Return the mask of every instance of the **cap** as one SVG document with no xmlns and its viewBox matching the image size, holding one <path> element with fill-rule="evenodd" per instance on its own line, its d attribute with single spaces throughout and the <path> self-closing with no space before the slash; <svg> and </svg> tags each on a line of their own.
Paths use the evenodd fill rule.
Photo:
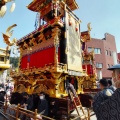
<svg viewBox="0 0 120 120">
<path fill-rule="evenodd" d="M 120 64 L 117 64 L 113 66 L 109 68 L 107 69 L 109 70 L 120 69 Z"/>
</svg>

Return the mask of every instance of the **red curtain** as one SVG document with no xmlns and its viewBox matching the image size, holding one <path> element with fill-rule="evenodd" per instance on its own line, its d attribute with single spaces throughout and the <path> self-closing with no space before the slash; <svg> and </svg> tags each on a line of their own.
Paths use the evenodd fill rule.
<svg viewBox="0 0 120 120">
<path fill-rule="evenodd" d="M 29 64 L 29 67 L 37 67 L 35 68 L 43 67 L 46 65 L 44 64 L 54 63 L 54 59 L 55 49 L 54 47 L 50 47 L 52 48 L 48 48 L 44 50 L 33 53 L 33 54 L 22 57 L 21 64 L 20 68 L 22 69 L 27 68 L 27 64 Z"/>
<path fill-rule="evenodd" d="M 83 65 L 82 68 L 85 69 L 87 69 L 87 74 L 89 75 L 93 75 L 93 66 L 89 64 L 87 65 Z M 86 68 L 86 67 L 87 67 L 88 68 Z"/>
<path fill-rule="evenodd" d="M 27 68 L 27 57 L 25 55 L 23 58 L 22 56 L 20 68 L 22 69 Z"/>
<path fill-rule="evenodd" d="M 91 65 L 87 65 L 87 68 L 88 74 L 93 75 L 93 66 Z"/>
<path fill-rule="evenodd" d="M 82 65 L 82 67 L 85 71 L 86 68 L 86 65 Z"/>
</svg>

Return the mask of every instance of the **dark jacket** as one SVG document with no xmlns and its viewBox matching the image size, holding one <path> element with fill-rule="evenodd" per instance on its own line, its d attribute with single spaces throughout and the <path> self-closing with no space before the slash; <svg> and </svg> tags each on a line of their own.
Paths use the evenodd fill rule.
<svg viewBox="0 0 120 120">
<path fill-rule="evenodd" d="M 30 97 L 26 100 L 27 108 L 27 110 L 33 110 L 34 105 L 33 104 L 33 99 L 34 98 Z"/>
<path fill-rule="evenodd" d="M 38 104 L 38 113 L 40 113 L 43 112 L 42 114 L 46 116 L 48 116 L 48 103 L 46 99 L 40 100 Z M 43 112 L 44 111 L 44 112 Z"/>
<path fill-rule="evenodd" d="M 103 105 L 105 101 L 112 96 L 113 92 L 113 91 L 107 88 L 104 89 L 96 94 L 94 97 L 93 102 L 93 109 L 96 115 L 96 116 L 98 120 L 99 113 L 99 109 L 101 105 L 102 107 L 102 103 Z M 109 92 L 111 95 L 110 96 L 106 94 Z"/>
<path fill-rule="evenodd" d="M 98 119 L 99 118 L 98 120 L 120 120 L 120 88 L 119 88 L 117 89 L 116 89 L 113 95 L 107 100 L 101 105 L 103 106 L 100 106 L 99 111 L 98 109 L 99 113 Z"/>
</svg>

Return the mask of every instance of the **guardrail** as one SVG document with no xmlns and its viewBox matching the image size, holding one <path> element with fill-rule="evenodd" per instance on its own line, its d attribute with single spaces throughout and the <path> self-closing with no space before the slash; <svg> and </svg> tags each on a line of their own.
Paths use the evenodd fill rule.
<svg viewBox="0 0 120 120">
<path fill-rule="evenodd" d="M 42 119 L 49 120 L 55 120 L 55 119 L 45 116 L 41 114 L 38 114 L 37 109 L 34 110 L 36 111 L 33 111 L 27 110 L 19 106 L 21 105 L 19 104 L 15 106 L 16 105 L 8 105 L 6 100 L 6 102 L 1 102 L 0 100 L 0 108 L 2 112 L 0 113 L 2 114 L 7 118 L 9 118 L 9 120 L 12 120 L 10 119 L 15 120 L 22 120 L 21 115 L 22 117 L 22 115 L 27 117 L 28 118 L 32 118 L 32 120 L 44 120 Z M 76 119 L 81 118 L 81 120 L 85 120 L 85 118 L 82 119 L 82 117 L 86 116 L 86 120 L 90 120 L 90 118 L 94 115 L 96 114 L 88 108 L 87 109 L 86 108 L 87 112 L 85 112 L 85 115 L 77 116 L 73 118 L 70 118 L 70 120 L 78 120 Z M 38 116 L 38 115 L 41 117 L 40 119 Z M 12 114 L 11 112 L 12 110 Z"/>
<path fill-rule="evenodd" d="M 32 118 L 34 120 L 41 120 L 45 118 L 47 120 L 55 120 L 55 119 L 42 115 L 37 113 L 37 109 L 36 108 L 34 112 L 29 110 L 27 110 L 23 108 L 20 107 L 20 104 L 16 105 L 18 106 L 11 105 L 7 105 L 7 102 L 4 103 L 0 101 L 0 106 L 1 110 L 4 115 L 5 117 L 6 115 L 9 119 L 16 120 L 20 120 L 20 116 L 23 115 L 29 118 Z M 13 114 L 9 113 L 12 111 Z M 41 117 L 40 119 L 38 116 L 38 115 Z"/>
</svg>

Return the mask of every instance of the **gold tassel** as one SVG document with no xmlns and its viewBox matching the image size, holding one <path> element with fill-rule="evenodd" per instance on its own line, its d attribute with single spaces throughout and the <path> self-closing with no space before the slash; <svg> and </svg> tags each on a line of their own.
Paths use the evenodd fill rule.
<svg viewBox="0 0 120 120">
<path fill-rule="evenodd" d="M 15 4 L 14 2 L 11 6 L 10 11 L 11 12 L 13 12 L 15 8 Z"/>
<path fill-rule="evenodd" d="M 0 13 L 0 17 L 3 17 L 5 14 L 7 10 L 7 6 L 5 5 L 1 7 Z"/>
</svg>

